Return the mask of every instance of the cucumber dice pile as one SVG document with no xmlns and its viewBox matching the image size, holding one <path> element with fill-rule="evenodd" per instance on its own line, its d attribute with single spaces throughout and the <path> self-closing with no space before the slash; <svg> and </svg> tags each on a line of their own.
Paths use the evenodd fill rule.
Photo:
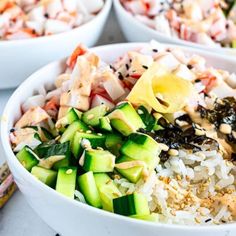
<svg viewBox="0 0 236 236">
<path fill-rule="evenodd" d="M 32 173 L 37 179 L 65 196 L 74 200 L 76 190 L 83 194 L 86 203 L 92 206 L 126 216 L 147 220 L 157 220 L 156 216 L 150 213 L 146 197 L 140 193 L 134 192 L 131 194 L 122 194 L 114 180 L 116 178 L 123 178 L 132 183 L 136 183 L 141 180 L 147 178 L 159 162 L 159 155 L 161 151 L 160 145 L 150 136 L 138 131 L 141 129 L 148 131 L 159 129 L 158 123 L 156 118 L 148 112 L 146 108 L 141 106 L 137 110 L 128 102 L 122 102 L 110 111 L 105 105 L 100 105 L 89 110 L 83 113 L 73 108 L 69 109 L 64 117 L 60 118 L 56 123 L 54 132 L 47 131 L 47 139 L 43 141 L 35 148 L 24 146 L 16 155 L 18 159 L 26 169 Z"/>
</svg>

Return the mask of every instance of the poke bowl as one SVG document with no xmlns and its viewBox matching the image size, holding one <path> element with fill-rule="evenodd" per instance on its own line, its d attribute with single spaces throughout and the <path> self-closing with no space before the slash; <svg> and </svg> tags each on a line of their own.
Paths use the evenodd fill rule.
<svg viewBox="0 0 236 236">
<path fill-rule="evenodd" d="M 204 1 L 178 1 L 164 1 L 160 0 L 156 1 L 143 1 L 135 0 L 131 1 L 123 0 L 114 0 L 114 6 L 118 21 L 127 40 L 132 42 L 139 41 L 144 41 L 146 42 L 154 39 L 164 43 L 170 43 L 199 48 L 205 50 L 210 50 L 214 52 L 226 54 L 230 56 L 236 56 L 236 49 L 234 48 L 234 44 L 236 36 L 235 13 L 236 5 L 232 5 L 233 1 L 229 5 L 232 13 L 228 12 L 227 13 L 232 16 L 232 20 L 225 17 L 224 13 L 225 9 L 216 5 L 220 2 L 216 0 L 208 1 L 206 5 Z"/>
<path fill-rule="evenodd" d="M 93 46 L 97 41 L 100 36 L 112 5 L 111 0 L 105 0 L 79 1 L 75 0 L 69 1 L 66 0 L 62 1 L 55 0 L 51 1 L 19 1 L 3 0 L 0 4 L 0 16 L 1 20 L 0 27 L 0 49 L 1 53 L 0 58 L 1 81 L 0 85 L 0 89 L 12 88 L 17 86 L 35 70 L 52 61 L 68 56 L 79 41 L 89 46 Z"/>
<path fill-rule="evenodd" d="M 80 234 L 91 235 L 171 235 L 235 235 L 236 230 L 235 217 L 235 121 L 235 61 L 229 58 L 196 49 L 153 42 L 149 43 L 131 43 L 110 45 L 87 49 L 80 44 L 69 58 L 49 64 L 36 72 L 21 84 L 9 100 L 3 113 L 1 125 L 1 140 L 7 161 L 17 184 L 29 204 L 46 223 L 62 235 L 77 235 L 79 230 Z"/>
</svg>

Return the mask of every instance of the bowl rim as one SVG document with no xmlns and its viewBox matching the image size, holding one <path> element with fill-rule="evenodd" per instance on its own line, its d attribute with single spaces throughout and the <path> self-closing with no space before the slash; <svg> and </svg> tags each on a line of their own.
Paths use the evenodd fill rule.
<svg viewBox="0 0 236 236">
<path fill-rule="evenodd" d="M 236 229 L 236 223 L 232 223 L 217 225 L 206 226 L 194 225 L 182 225 L 162 223 L 144 221 L 116 214 L 100 209 L 91 206 L 80 202 L 74 199 L 70 199 L 64 196 L 53 189 L 44 184 L 38 180 L 20 164 L 11 148 L 9 137 L 8 124 L 8 120 L 7 118 L 10 110 L 14 103 L 16 97 L 17 97 L 21 90 L 25 90 L 27 86 L 33 83 L 34 79 L 38 74 L 42 74 L 46 69 L 50 69 L 50 67 L 54 67 L 60 63 L 64 63 L 66 59 L 62 59 L 50 63 L 44 66 L 35 72 L 24 81 L 13 93 L 8 100 L 4 108 L 2 115 L 2 119 L 0 129 L 0 140 L 2 144 L 4 152 L 6 156 L 7 162 L 11 162 L 18 171 L 19 175 L 27 179 L 37 188 L 44 193 L 51 194 L 58 198 L 62 201 L 72 204 L 76 207 L 80 207 L 83 209 L 99 215 L 100 214 L 106 217 L 111 217 L 115 220 L 123 221 L 129 223 L 138 223 L 142 226 L 146 226 L 169 229 L 174 230 L 180 230 L 189 231 L 193 230 L 197 231 L 202 232 L 202 230 L 212 231 L 216 230 L 225 230 L 225 232 L 231 230 Z M 134 48 L 142 46 L 148 43 L 119 43 L 117 44 L 104 45 L 90 48 L 90 50 L 94 50 L 96 53 L 96 50 L 101 51 L 108 49 L 113 50 L 116 48 L 123 48 L 124 46 L 128 46 Z M 236 62 L 231 58 L 227 58 L 226 56 L 217 54 L 210 52 L 204 52 L 197 48 L 192 48 L 185 46 L 178 45 L 178 48 L 186 50 L 189 50 L 194 53 L 200 52 L 206 55 L 219 57 L 227 62 Z M 177 45 L 169 44 L 163 44 L 164 46 L 169 47 L 174 47 Z"/>
<path fill-rule="evenodd" d="M 169 37 L 162 33 L 147 26 L 136 19 L 135 18 L 132 14 L 124 8 L 120 1 L 121 0 L 113 0 L 114 4 L 114 7 L 119 11 L 126 15 L 129 19 L 129 20 L 134 22 L 135 23 L 141 28 L 144 30 L 148 31 L 149 33 L 153 34 L 157 37 L 161 37 L 160 36 L 166 39 L 167 40 L 171 40 L 172 42 L 170 43 L 174 44 L 183 45 L 185 46 L 198 48 L 204 50 L 209 49 L 209 45 L 206 45 L 189 41 L 178 38 Z M 216 50 L 216 53 L 218 50 L 218 53 L 222 52 L 230 54 L 228 55 L 230 56 L 235 56 L 236 54 L 236 49 L 232 48 L 216 47 L 210 47 L 210 50 Z"/>
<path fill-rule="evenodd" d="M 47 43 L 48 40 L 57 40 L 57 38 L 63 37 L 66 35 L 68 35 L 81 30 L 86 29 L 86 27 L 97 22 L 107 11 L 110 12 L 111 8 L 113 3 L 112 0 L 104 0 L 104 4 L 101 10 L 95 16 L 95 17 L 81 25 L 71 29 L 71 30 L 55 34 L 43 36 L 41 36 L 33 38 L 26 39 L 12 40 L 0 40 L 0 47 L 16 45 L 16 46 L 20 46 L 31 43 Z"/>
</svg>

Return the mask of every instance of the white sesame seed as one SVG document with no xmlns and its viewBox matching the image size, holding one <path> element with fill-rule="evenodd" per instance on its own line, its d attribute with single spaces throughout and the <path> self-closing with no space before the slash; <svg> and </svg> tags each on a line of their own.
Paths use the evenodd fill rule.
<svg viewBox="0 0 236 236">
<path fill-rule="evenodd" d="M 169 147 L 165 144 L 163 143 L 161 143 L 159 144 L 161 149 L 164 151 L 168 151 L 169 149 Z"/>
<path fill-rule="evenodd" d="M 66 172 L 67 175 L 68 173 L 68 175 L 72 173 L 74 171 L 72 169 L 68 169 Z"/>
<path fill-rule="evenodd" d="M 87 117 L 87 119 L 91 120 L 92 119 L 93 119 L 95 115 L 93 114 L 89 114 Z"/>
<path fill-rule="evenodd" d="M 232 127 L 228 124 L 226 124 L 222 123 L 219 128 L 220 132 L 224 134 L 230 134 L 232 131 Z"/>
<path fill-rule="evenodd" d="M 102 136 L 102 134 L 101 133 L 97 133 L 98 136 Z"/>
<path fill-rule="evenodd" d="M 174 149 L 170 149 L 168 152 L 169 155 L 172 156 L 177 156 L 179 154 L 178 150 Z"/>
<path fill-rule="evenodd" d="M 91 130 L 87 130 L 86 132 L 87 134 L 91 134 L 93 132 Z"/>
<path fill-rule="evenodd" d="M 138 109 L 137 111 L 139 115 L 143 114 L 144 112 L 142 110 Z"/>
<path fill-rule="evenodd" d="M 200 136 L 205 135 L 205 131 L 201 129 L 195 129 L 195 135 Z"/>
</svg>

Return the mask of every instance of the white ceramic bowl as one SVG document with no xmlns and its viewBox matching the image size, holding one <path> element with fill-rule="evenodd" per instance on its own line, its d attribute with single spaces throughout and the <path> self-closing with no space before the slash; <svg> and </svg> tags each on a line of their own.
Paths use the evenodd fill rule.
<svg viewBox="0 0 236 236">
<path fill-rule="evenodd" d="M 133 15 L 124 8 L 120 2 L 120 0 L 113 0 L 116 14 L 119 23 L 126 39 L 131 42 L 136 42 L 138 41 L 143 42 L 147 42 L 151 40 L 152 39 L 158 40 L 160 42 L 175 44 L 198 48 L 205 50 L 209 50 L 220 54 L 226 54 L 231 56 L 236 57 L 236 49 L 222 48 L 212 48 L 208 46 L 195 43 L 176 38 L 166 36 L 166 35 L 155 30 L 138 21 Z"/>
<path fill-rule="evenodd" d="M 156 235 L 161 236 L 181 236 L 185 235 L 198 236 L 236 236 L 236 224 L 231 224 L 216 226 L 183 226 L 163 224 L 159 224 L 128 218 L 91 207 L 85 204 L 72 200 L 68 199 L 42 183 L 35 178 L 28 172 L 24 168 L 16 158 L 12 151 L 9 139 L 9 131 L 16 121 L 20 116 L 20 106 L 26 98 L 36 92 L 38 87 L 42 85 L 50 86 L 58 74 L 62 72 L 65 60 L 50 63 L 32 75 L 24 82 L 19 87 L 10 98 L 3 113 L 1 128 L 1 138 L 7 161 L 19 188 L 30 205 L 46 223 L 63 236 L 85 235 L 83 236 L 134 236 L 152 236 Z M 132 43 L 119 44 L 97 47 L 92 50 L 100 56 L 104 61 L 111 62 L 129 50 L 140 48 L 144 44 Z M 211 65 L 232 71 L 236 68 L 236 62 L 221 56 L 199 51 L 198 49 L 191 49 L 186 47 L 182 47 L 184 51 L 191 53 L 197 53 L 206 57 Z M 172 45 L 168 45 L 168 47 L 177 47 Z"/>
<path fill-rule="evenodd" d="M 90 21 L 70 31 L 50 36 L 44 36 L 32 39 L 8 41 L 0 41 L 0 89 L 4 89 L 18 86 L 20 83 L 36 70 L 52 61 L 68 56 L 77 45 L 79 41 L 87 46 L 93 46 L 97 41 L 101 34 L 111 8 L 112 0 L 106 0 L 102 10 Z"/>
</svg>

